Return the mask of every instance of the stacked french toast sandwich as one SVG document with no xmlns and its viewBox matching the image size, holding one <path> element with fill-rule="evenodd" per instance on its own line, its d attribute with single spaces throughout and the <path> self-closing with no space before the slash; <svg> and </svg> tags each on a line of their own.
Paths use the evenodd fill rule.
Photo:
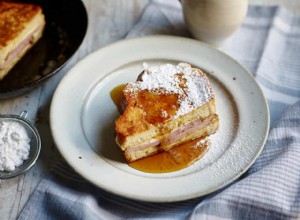
<svg viewBox="0 0 300 220">
<path fill-rule="evenodd" d="M 10 1 L 0 1 L 0 80 L 5 77 L 14 66 L 25 54 L 42 36 L 45 25 L 45 18 L 42 11 L 42 7 L 35 5 L 26 3 L 18 3 Z"/>
<path fill-rule="evenodd" d="M 210 135 L 216 132 L 219 126 L 219 119 L 216 113 L 215 95 L 207 76 L 198 68 L 194 68 L 190 65 L 185 63 L 179 63 L 178 65 L 166 64 L 145 68 L 135 82 L 126 84 L 122 93 L 121 105 L 122 113 L 120 117 L 115 121 L 116 139 L 117 143 L 124 153 L 126 159 L 129 163 L 170 149 L 175 146 L 200 138 L 206 138 Z"/>
</svg>

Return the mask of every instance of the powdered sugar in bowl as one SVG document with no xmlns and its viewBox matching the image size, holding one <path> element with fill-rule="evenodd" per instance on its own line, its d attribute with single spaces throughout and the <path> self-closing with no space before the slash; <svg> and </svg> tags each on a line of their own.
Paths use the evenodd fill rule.
<svg viewBox="0 0 300 220">
<path fill-rule="evenodd" d="M 26 119 L 28 114 L 25 110 L 20 116 L 16 115 L 0 115 L 0 179 L 7 179 L 15 177 L 23 173 L 31 168 L 35 163 L 40 153 L 41 146 L 41 142 L 39 134 L 37 130 L 30 121 Z"/>
</svg>

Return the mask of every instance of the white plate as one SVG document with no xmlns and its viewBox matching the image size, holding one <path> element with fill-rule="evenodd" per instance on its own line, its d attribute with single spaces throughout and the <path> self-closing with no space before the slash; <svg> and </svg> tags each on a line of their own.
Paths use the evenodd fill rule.
<svg viewBox="0 0 300 220">
<path fill-rule="evenodd" d="M 198 41 L 185 38 L 166 36 L 151 36 L 121 41 L 98 50 L 91 54 L 74 66 L 62 80 L 55 93 L 52 101 L 50 119 L 53 136 L 58 149 L 70 165 L 85 178 L 99 187 L 118 195 L 139 200 L 160 202 L 177 201 L 198 197 L 212 192 L 228 184 L 237 178 L 251 166 L 262 150 L 269 130 L 269 115 L 267 103 L 260 88 L 253 77 L 237 62 L 222 52 Z M 187 168 L 176 172 L 161 174 L 144 173 L 128 166 L 114 140 L 114 121 L 118 116 L 117 109 L 110 96 L 111 90 L 118 85 L 135 80 L 138 74 L 142 71 L 143 63 L 154 65 L 167 62 L 172 63 L 187 62 L 206 71 L 216 93 L 217 111 L 220 117 L 220 131 L 212 137 L 212 146 L 207 154 L 199 161 Z"/>
</svg>

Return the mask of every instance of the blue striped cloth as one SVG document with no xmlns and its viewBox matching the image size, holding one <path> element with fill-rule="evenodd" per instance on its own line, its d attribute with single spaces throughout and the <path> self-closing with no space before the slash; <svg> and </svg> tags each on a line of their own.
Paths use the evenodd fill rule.
<svg viewBox="0 0 300 220">
<path fill-rule="evenodd" d="M 247 17 L 240 29 L 231 37 L 221 49 L 225 51 L 244 65 L 253 73 L 261 86 L 268 101 L 271 115 L 271 130 L 263 152 L 251 168 L 240 178 L 229 186 L 208 196 L 191 200 L 173 203 L 158 203 L 138 202 L 116 196 L 95 187 L 75 173 L 62 159 L 55 165 L 51 174 L 40 182 L 20 214 L 18 219 L 121 219 L 125 218 L 144 219 L 236 219 L 300 219 L 300 60 L 300 18 L 281 7 L 250 6 Z M 176 1 L 152 1 L 147 6 L 135 27 L 128 33 L 127 37 L 131 37 L 154 34 L 164 34 L 184 36 L 189 36 L 183 22 L 180 7 Z"/>
</svg>

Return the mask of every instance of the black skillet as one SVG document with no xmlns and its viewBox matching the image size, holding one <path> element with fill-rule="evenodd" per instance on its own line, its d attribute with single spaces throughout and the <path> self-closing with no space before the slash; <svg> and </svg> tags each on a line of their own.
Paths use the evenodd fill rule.
<svg viewBox="0 0 300 220">
<path fill-rule="evenodd" d="M 57 73 L 70 59 L 82 42 L 87 30 L 88 19 L 86 10 L 81 0 L 19 0 L 19 2 L 26 2 L 36 4 L 41 6 L 45 15 L 46 25 L 42 38 L 30 50 L 0 82 L 0 98 L 2 99 L 16 96 L 27 93 L 43 83 L 49 78 Z"/>
</svg>

